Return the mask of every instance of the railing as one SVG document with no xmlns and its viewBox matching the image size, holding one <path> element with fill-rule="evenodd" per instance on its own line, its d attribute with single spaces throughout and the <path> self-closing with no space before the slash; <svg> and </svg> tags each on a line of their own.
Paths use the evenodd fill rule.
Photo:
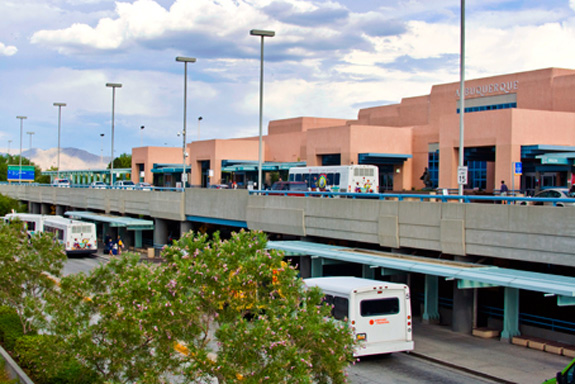
<svg viewBox="0 0 575 384">
<path fill-rule="evenodd" d="M 331 198 L 366 199 L 381 200 L 391 200 L 404 201 L 409 200 L 449 202 L 478 203 L 506 204 L 519 205 L 551 205 L 564 204 L 570 206 L 575 206 L 575 198 L 538 198 L 522 196 L 511 196 L 467 195 L 462 195 L 450 194 L 448 189 L 446 194 L 440 193 L 377 193 L 353 193 L 310 191 L 249 190 L 249 195 L 274 196 L 291 196 L 308 197 Z M 83 185 L 61 186 L 49 184 L 29 183 L 12 183 L 2 182 L 1 184 L 19 185 L 58 188 L 104 189 L 125 190 L 164 191 L 181 192 L 191 188 L 201 188 L 198 186 L 193 186 L 184 188 L 178 187 L 159 187 L 153 186 L 149 187 L 127 186 L 99 186 L 93 187 L 89 185 Z"/>
<path fill-rule="evenodd" d="M 543 328 L 549 329 L 552 331 L 560 331 L 575 334 L 575 323 L 563 320 L 535 315 L 526 313 L 519 313 L 519 320 L 520 324 L 533 325 Z M 503 319 L 504 315 L 503 309 L 497 307 L 482 305 L 479 309 L 480 313 L 494 318 Z"/>
</svg>

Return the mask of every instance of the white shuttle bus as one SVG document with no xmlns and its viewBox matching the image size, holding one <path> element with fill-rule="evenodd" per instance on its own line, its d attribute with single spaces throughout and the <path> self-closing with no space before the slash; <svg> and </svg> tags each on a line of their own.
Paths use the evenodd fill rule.
<svg viewBox="0 0 575 384">
<path fill-rule="evenodd" d="M 348 321 L 352 328 L 355 336 L 360 343 L 353 355 L 357 357 L 369 355 L 384 354 L 414 350 L 414 343 L 412 337 L 412 322 L 409 287 L 405 284 L 395 283 L 352 277 L 325 277 L 307 279 L 303 280 L 308 287 L 316 286 L 320 288 L 325 295 L 326 302 L 333 305 L 332 316 L 339 320 Z"/>
<path fill-rule="evenodd" d="M 373 165 L 346 165 L 344 166 L 327 166 L 305 167 L 294 167 L 289 169 L 289 181 L 301 181 L 306 183 L 310 191 L 326 191 L 348 193 L 379 193 L 379 181 L 378 168 Z"/>
<path fill-rule="evenodd" d="M 46 215 L 26 213 L 17 213 L 16 212 L 5 215 L 4 220 L 6 222 L 11 221 L 17 219 L 23 222 L 29 235 L 33 235 L 35 233 L 43 231 L 43 225 L 44 217 L 48 217 Z"/>
<path fill-rule="evenodd" d="M 97 252 L 97 242 L 96 227 L 94 223 L 89 223 L 70 219 L 59 216 L 44 216 L 43 231 L 54 234 L 55 238 L 63 244 L 67 255 L 84 254 L 89 254 Z"/>
</svg>

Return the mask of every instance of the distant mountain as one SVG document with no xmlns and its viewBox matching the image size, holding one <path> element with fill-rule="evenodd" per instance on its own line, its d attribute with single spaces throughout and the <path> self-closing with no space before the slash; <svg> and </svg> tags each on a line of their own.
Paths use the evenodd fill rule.
<svg viewBox="0 0 575 384">
<path fill-rule="evenodd" d="M 109 162 L 110 157 L 108 156 L 101 157 L 80 149 L 74 148 L 60 148 L 60 170 L 86 170 L 105 169 Z M 22 152 L 22 156 L 29 159 L 43 170 L 47 170 L 52 167 L 56 167 L 58 162 L 58 152 L 57 148 L 53 148 L 46 150 L 32 148 Z"/>
</svg>

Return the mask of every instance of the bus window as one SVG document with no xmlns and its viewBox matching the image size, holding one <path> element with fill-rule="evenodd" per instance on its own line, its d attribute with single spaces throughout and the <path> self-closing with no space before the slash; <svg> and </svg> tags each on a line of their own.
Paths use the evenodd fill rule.
<svg viewBox="0 0 575 384">
<path fill-rule="evenodd" d="M 325 176 L 327 176 L 327 185 L 332 186 L 334 185 L 334 175 L 333 173 L 329 173 Z"/>
<path fill-rule="evenodd" d="M 361 316 L 365 317 L 372 316 L 378 316 L 391 315 L 399 313 L 399 299 L 395 297 L 393 298 L 389 298 L 370 300 L 365 300 L 361 301 L 360 306 L 360 310 Z"/>
<path fill-rule="evenodd" d="M 332 311 L 332 314 L 335 319 L 340 320 L 345 320 L 348 318 L 349 314 L 349 302 L 347 298 L 339 297 L 335 296 L 337 297 L 334 297 L 334 307 Z"/>
</svg>

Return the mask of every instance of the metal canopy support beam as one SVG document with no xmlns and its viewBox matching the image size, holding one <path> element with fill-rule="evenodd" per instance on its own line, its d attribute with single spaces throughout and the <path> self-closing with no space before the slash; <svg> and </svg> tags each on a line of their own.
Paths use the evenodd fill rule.
<svg viewBox="0 0 575 384">
<path fill-rule="evenodd" d="M 137 248 L 142 248 L 143 241 L 142 240 L 142 230 L 135 230 L 134 233 L 134 247 Z"/>
<path fill-rule="evenodd" d="M 575 297 L 570 297 L 561 295 L 557 297 L 557 305 L 560 306 L 574 306 L 575 304 Z"/>
<path fill-rule="evenodd" d="M 362 277 L 368 279 L 374 279 L 375 277 L 375 271 L 373 267 L 372 269 L 369 265 L 363 264 L 362 267 Z"/>
<path fill-rule="evenodd" d="M 438 323 L 440 317 L 438 307 L 439 298 L 438 287 L 438 277 L 431 275 L 425 275 L 425 281 L 424 304 L 424 312 L 422 318 L 423 322 L 427 324 L 434 323 Z"/>
<path fill-rule="evenodd" d="M 501 333 L 501 340 L 504 341 L 510 342 L 513 337 L 520 335 L 519 326 L 519 289 L 506 287 L 504 291 L 504 308 L 503 329 Z"/>
<path fill-rule="evenodd" d="M 499 286 L 495 284 L 491 284 L 478 281 L 468 280 L 463 279 L 457 281 L 457 288 L 460 289 L 482 288 L 498 287 Z"/>
<path fill-rule="evenodd" d="M 323 277 L 323 258 L 319 257 L 312 257 L 311 260 L 311 277 Z"/>
</svg>

